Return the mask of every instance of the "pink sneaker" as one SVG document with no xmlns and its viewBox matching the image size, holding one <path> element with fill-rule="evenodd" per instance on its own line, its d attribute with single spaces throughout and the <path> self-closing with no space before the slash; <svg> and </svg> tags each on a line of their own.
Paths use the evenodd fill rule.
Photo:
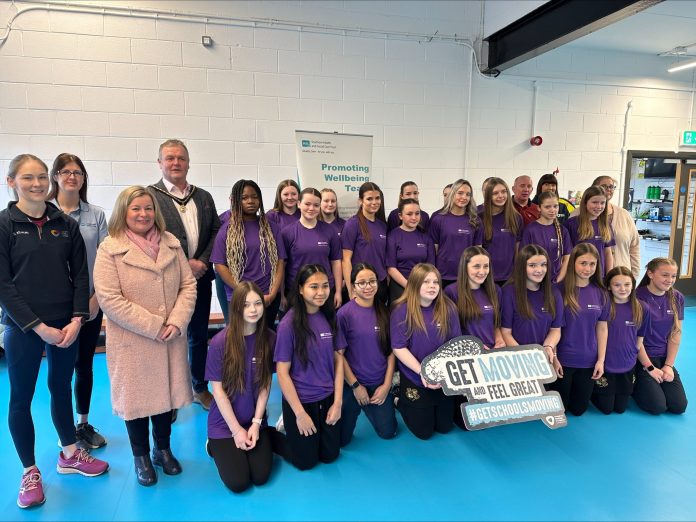
<svg viewBox="0 0 696 522">
<path fill-rule="evenodd" d="M 42 484 L 42 478 L 40 472 L 37 467 L 33 467 L 22 476 L 22 478 L 19 493 L 17 500 L 17 505 L 23 509 L 43 504 L 45 501 Z"/>
<path fill-rule="evenodd" d="M 57 468 L 57 472 L 61 474 L 72 474 L 76 473 L 84 476 L 91 477 L 97 476 L 106 472 L 110 468 L 107 462 L 97 459 L 89 454 L 85 449 L 80 448 L 67 460 L 62 451 L 59 454 Z"/>
</svg>

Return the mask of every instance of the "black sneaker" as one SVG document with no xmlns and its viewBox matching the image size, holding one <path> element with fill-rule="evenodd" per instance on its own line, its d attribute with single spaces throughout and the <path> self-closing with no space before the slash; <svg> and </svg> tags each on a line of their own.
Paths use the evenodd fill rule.
<svg viewBox="0 0 696 522">
<path fill-rule="evenodd" d="M 105 446 L 107 443 L 106 439 L 101 435 L 98 432 L 91 424 L 87 423 L 78 424 L 76 428 L 76 434 L 78 445 L 91 449 L 99 448 Z"/>
</svg>

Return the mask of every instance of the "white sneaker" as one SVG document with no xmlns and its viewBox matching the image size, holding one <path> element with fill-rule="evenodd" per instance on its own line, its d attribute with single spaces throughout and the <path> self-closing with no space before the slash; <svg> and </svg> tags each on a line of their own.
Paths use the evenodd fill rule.
<svg viewBox="0 0 696 522">
<path fill-rule="evenodd" d="M 281 433 L 286 433 L 284 426 L 284 424 L 282 412 L 275 425 L 276 430 Z"/>
</svg>

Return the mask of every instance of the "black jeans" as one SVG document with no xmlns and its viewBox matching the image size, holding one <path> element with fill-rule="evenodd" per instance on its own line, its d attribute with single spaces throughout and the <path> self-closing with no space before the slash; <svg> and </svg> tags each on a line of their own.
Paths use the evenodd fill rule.
<svg viewBox="0 0 696 522">
<path fill-rule="evenodd" d="M 249 488 L 251 484 L 259 486 L 267 482 L 271 472 L 273 457 L 270 431 L 273 428 L 261 428 L 258 441 L 253 449 L 246 451 L 237 448 L 233 438 L 217 439 L 209 439 L 209 449 L 217 467 L 221 479 L 227 488 L 235 492 L 241 492 Z"/>
<path fill-rule="evenodd" d="M 549 388 L 558 392 L 562 400 L 565 409 L 577 417 L 584 414 L 588 407 L 595 385 L 595 381 L 591 378 L 595 368 L 579 368 L 563 367 L 564 376 L 549 384 Z"/>
<path fill-rule="evenodd" d="M 333 426 L 326 423 L 326 415 L 334 400 L 333 393 L 326 398 L 316 402 L 301 404 L 312 420 L 317 430 L 315 434 L 308 436 L 300 435 L 296 422 L 296 417 L 292 409 L 285 399 L 282 400 L 282 409 L 287 443 L 285 456 L 289 462 L 301 470 L 307 470 L 313 468 L 318 462 L 329 463 L 337 459 L 340 452 L 340 421 Z"/>
<path fill-rule="evenodd" d="M 193 314 L 187 330 L 187 334 L 189 350 L 189 357 L 191 372 L 193 390 L 197 393 L 207 390 L 208 383 L 205 379 L 205 367 L 207 355 L 208 343 L 208 329 L 210 314 L 210 310 L 212 295 L 212 281 L 214 277 L 210 268 L 207 273 L 197 281 L 197 298 Z"/>
<path fill-rule="evenodd" d="M 442 390 L 425 388 L 410 381 L 402 372 L 399 390 L 399 399 L 397 407 L 407 428 L 419 439 L 428 440 L 435 432 L 446 433 L 452 429 L 454 422 L 453 418 L 454 402 L 452 396 L 446 396 Z"/>
<path fill-rule="evenodd" d="M 51 397 L 50 409 L 53 423 L 58 433 L 62 446 L 67 446 L 76 442 L 75 427 L 73 422 L 71 381 L 80 337 L 67 348 L 60 348 L 45 343 L 33 330 L 23 333 L 19 327 L 13 323 L 5 326 L 4 338 L 10 387 L 9 413 L 8 418 L 9 429 L 18 455 L 24 468 L 35 464 L 35 431 L 31 411 L 31 407 L 43 354 L 45 349 L 48 367 L 48 386 Z M 59 321 L 44 321 L 47 325 L 61 330 L 70 319 Z"/>
<path fill-rule="evenodd" d="M 629 371 L 621 373 L 613 373 L 607 372 L 598 380 L 594 382 L 594 386 L 591 401 L 594 406 L 604 414 L 619 413 L 624 413 L 627 407 L 633 389 L 634 373 L 634 368 Z"/>
<path fill-rule="evenodd" d="M 655 415 L 667 412 L 678 414 L 684 413 L 687 407 L 688 402 L 679 372 L 674 367 L 674 380 L 670 382 L 657 383 L 649 374 L 642 369 L 642 365 L 639 362 L 635 370 L 636 380 L 633 391 L 633 397 L 637 405 L 643 410 Z M 650 362 L 658 368 L 661 368 L 664 364 L 665 358 L 652 357 Z"/>
<path fill-rule="evenodd" d="M 155 448 L 160 450 L 169 449 L 170 447 L 171 426 L 172 412 L 168 411 L 157 415 L 130 420 L 125 421 L 132 450 L 133 456 L 138 457 L 144 456 L 148 454 L 150 450 L 149 437 L 149 424 L 152 423 L 153 431 L 153 439 L 155 443 Z"/>
<path fill-rule="evenodd" d="M 91 321 L 86 322 L 81 329 L 79 339 L 79 345 L 75 367 L 75 377 L 74 392 L 76 408 L 77 413 L 87 415 L 90 410 L 91 399 L 93 387 L 93 361 L 96 348 L 101 329 L 103 314 L 101 309 L 96 317 Z"/>
</svg>

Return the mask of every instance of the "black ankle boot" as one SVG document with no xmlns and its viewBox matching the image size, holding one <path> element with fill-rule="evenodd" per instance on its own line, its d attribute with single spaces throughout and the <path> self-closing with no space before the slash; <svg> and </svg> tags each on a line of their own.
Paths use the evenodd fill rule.
<svg viewBox="0 0 696 522">
<path fill-rule="evenodd" d="M 145 487 L 157 484 L 157 474 L 149 455 L 147 455 L 134 457 L 135 470 L 138 483 Z"/>
<path fill-rule="evenodd" d="M 162 467 L 165 474 L 170 475 L 177 475 L 181 473 L 182 469 L 180 463 L 173 455 L 170 449 L 153 449 L 152 456 L 152 460 L 155 465 Z"/>
</svg>

